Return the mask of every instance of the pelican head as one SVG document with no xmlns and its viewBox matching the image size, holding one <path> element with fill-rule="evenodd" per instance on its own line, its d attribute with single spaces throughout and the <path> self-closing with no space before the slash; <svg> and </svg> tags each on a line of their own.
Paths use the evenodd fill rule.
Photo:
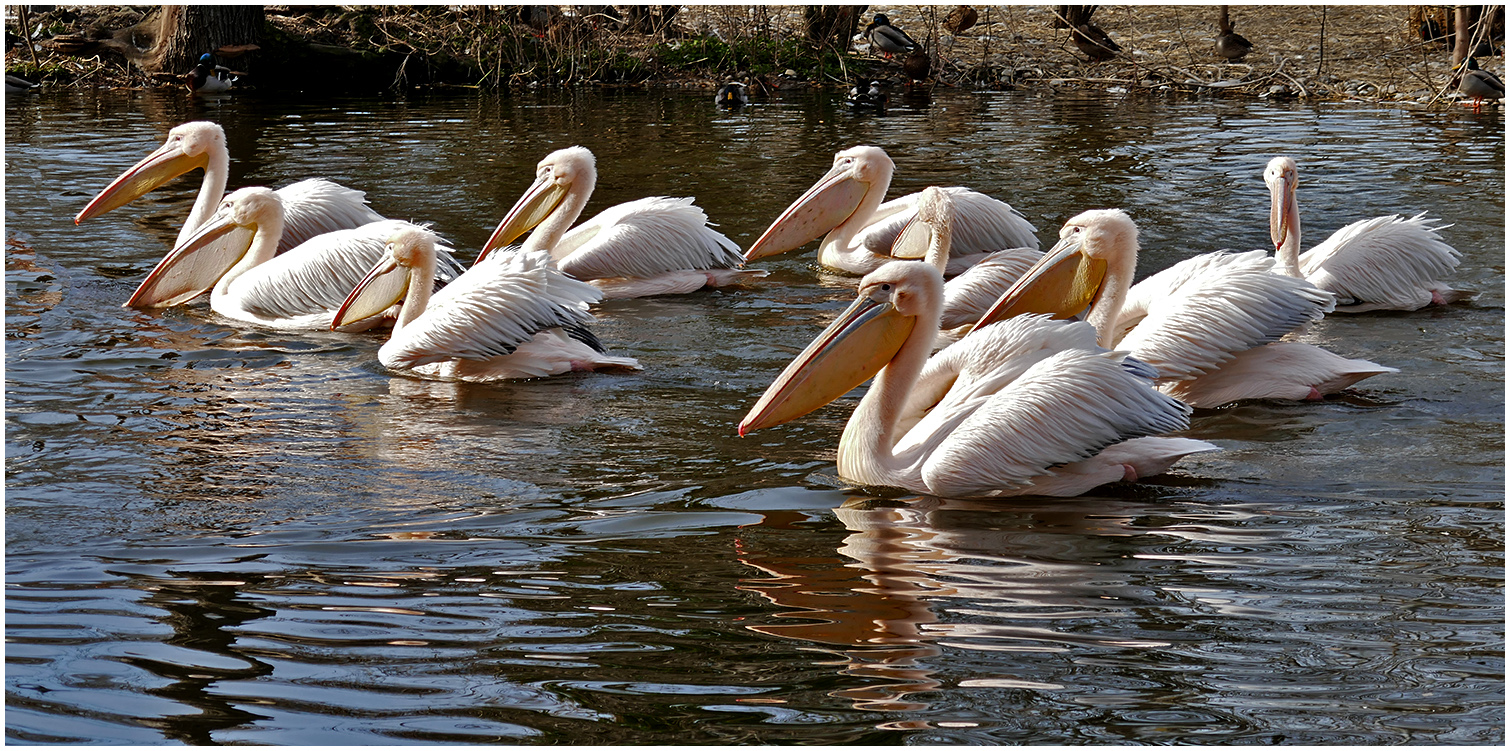
<svg viewBox="0 0 1510 751">
<path fill-rule="evenodd" d="M 1291 157 L 1282 156 L 1271 159 L 1264 172 L 1264 179 L 1271 193 L 1270 229 L 1272 242 L 1277 251 L 1293 236 L 1293 246 L 1299 248 L 1298 208 L 1295 203 L 1295 194 L 1298 183 L 1298 169 L 1295 161 Z"/>
<path fill-rule="evenodd" d="M 210 122 L 198 121 L 182 124 L 171 129 L 165 142 L 155 151 L 125 171 L 96 196 L 74 219 L 76 224 L 124 205 L 175 178 L 196 168 L 207 168 L 212 154 L 226 152 L 224 132 L 220 125 Z"/>
<path fill-rule="evenodd" d="M 861 279 L 857 299 L 782 372 L 740 423 L 739 434 L 785 423 L 829 403 L 863 383 L 892 361 L 911 335 L 919 319 L 931 310 L 936 317 L 943 291 L 942 275 L 925 263 L 894 260 Z"/>
<path fill-rule="evenodd" d="M 744 255 L 747 261 L 791 251 L 827 233 L 842 224 L 854 214 L 867 194 L 878 188 L 878 199 L 889 186 L 895 165 L 883 149 L 862 145 L 838 152 L 835 156 L 832 168 L 780 215 Z"/>
<path fill-rule="evenodd" d="M 595 156 L 587 149 L 578 145 L 553 152 L 539 162 L 536 169 L 536 180 L 511 209 L 484 245 L 476 262 L 480 263 L 492 250 L 504 246 L 538 226 L 560 206 L 569 194 L 590 195 L 595 186 L 596 178 Z"/>
<path fill-rule="evenodd" d="M 164 257 L 141 284 L 125 305 L 129 307 L 167 307 L 185 302 L 211 288 L 246 256 L 253 246 L 259 233 L 268 233 L 269 241 L 266 256 L 270 259 L 283 225 L 283 203 L 276 191 L 263 187 L 248 187 L 236 191 L 224 198 L 214 214 Z"/>
<path fill-rule="evenodd" d="M 331 329 L 336 330 L 385 314 L 394 305 L 403 300 L 415 278 L 426 279 L 434 276 L 437 237 L 432 231 L 417 225 L 408 225 L 397 230 L 385 241 L 385 253 L 369 272 L 353 289 L 342 303 L 332 320 Z"/>
<path fill-rule="evenodd" d="M 1059 241 L 1010 288 L 976 324 L 975 330 L 997 321 L 1027 313 L 1048 314 L 1061 319 L 1079 315 L 1102 297 L 1108 278 L 1115 274 L 1129 280 L 1135 268 L 1138 245 L 1138 229 L 1129 216 L 1120 209 L 1088 210 L 1072 218 L 1061 228 Z"/>
</svg>

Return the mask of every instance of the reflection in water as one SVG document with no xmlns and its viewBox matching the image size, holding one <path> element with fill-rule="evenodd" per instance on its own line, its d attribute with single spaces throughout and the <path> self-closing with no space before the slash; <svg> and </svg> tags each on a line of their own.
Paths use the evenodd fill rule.
<svg viewBox="0 0 1510 751">
<path fill-rule="evenodd" d="M 139 718 L 142 723 L 161 729 L 167 739 L 191 745 L 214 744 L 213 732 L 268 718 L 243 709 L 214 688 L 222 682 L 271 676 L 274 667 L 237 645 L 236 629 L 246 623 L 274 615 L 274 611 L 254 604 L 243 591 L 254 584 L 243 575 L 217 575 L 210 572 L 198 572 L 189 577 L 173 580 L 137 579 L 133 585 L 149 592 L 143 602 L 163 609 L 168 614 L 159 620 L 172 628 L 173 634 L 161 643 L 174 649 L 146 646 L 138 653 L 120 658 L 125 662 L 171 681 L 166 685 L 147 689 L 148 693 L 173 700 L 198 713 Z"/>
<path fill-rule="evenodd" d="M 739 586 L 791 611 L 775 613 L 780 622 L 749 626 L 758 633 L 840 647 L 840 674 L 885 681 L 832 692 L 860 709 L 878 711 L 926 710 L 931 705 L 910 696 L 947 687 L 949 681 L 937 677 L 943 648 L 1046 655 L 1094 649 L 1146 650 L 1170 648 L 1171 642 L 1134 636 L 1127 624 L 1145 606 L 1161 598 L 1139 583 L 1140 575 L 1123 561 L 1152 555 L 1131 552 L 1159 548 L 1122 542 L 1149 535 L 1221 545 L 1252 545 L 1264 537 L 1232 527 L 1252 519 L 1252 512 L 1225 510 L 1188 514 L 1176 523 L 1160 519 L 1154 528 L 1147 516 L 1168 511 L 1104 498 L 1093 502 L 1033 501 L 1014 503 L 916 498 L 903 505 L 877 499 L 853 499 L 832 511 L 850 532 L 834 556 L 790 555 L 761 550 L 751 535 L 740 542 L 739 561 L 766 573 L 769 578 L 743 580 Z M 960 678 L 958 686 L 1052 691 L 1066 688 L 1041 663 L 1017 673 Z M 1085 622 L 1119 624 L 1105 634 L 1084 629 Z M 770 514 L 763 528 L 787 526 L 781 514 Z"/>
</svg>

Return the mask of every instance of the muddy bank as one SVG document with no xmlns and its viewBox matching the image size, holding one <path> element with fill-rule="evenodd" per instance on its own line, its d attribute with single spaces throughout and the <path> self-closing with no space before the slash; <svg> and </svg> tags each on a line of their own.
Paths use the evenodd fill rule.
<svg viewBox="0 0 1510 751">
<path fill-rule="evenodd" d="M 268 6 L 260 49 L 220 63 L 245 74 L 236 84 L 246 89 L 371 90 L 455 86 L 506 89 L 537 86 L 631 85 L 709 88 L 733 77 L 745 77 L 756 91 L 805 86 L 843 86 L 873 78 L 899 88 L 906 83 L 901 60 L 872 49 L 863 32 L 844 44 L 816 45 L 808 38 L 801 6 L 658 6 L 631 19 L 628 6 L 379 6 Z M 975 6 L 975 24 L 959 31 L 949 16 L 958 6 L 874 5 L 861 12 L 865 22 L 880 11 L 929 49 L 927 85 L 1051 91 L 1086 88 L 1120 95 L 1139 92 L 1361 101 L 1444 107 L 1458 97 L 1450 86 L 1450 51 L 1445 44 L 1420 41 L 1407 6 L 1230 6 L 1233 25 L 1254 47 L 1239 63 L 1216 56 L 1217 6 L 1098 6 L 1092 19 L 1122 49 L 1110 60 L 1094 63 L 1072 42 L 1070 30 L 1055 27 L 1056 5 Z M 158 6 L 62 6 L 27 18 L 35 49 L 27 51 L 15 6 L 7 6 L 7 71 L 50 86 L 103 87 L 184 86 L 180 72 L 148 72 L 133 58 L 131 29 L 148 21 Z M 1479 62 L 1496 74 L 1503 70 L 1503 57 L 1486 57 Z"/>
</svg>

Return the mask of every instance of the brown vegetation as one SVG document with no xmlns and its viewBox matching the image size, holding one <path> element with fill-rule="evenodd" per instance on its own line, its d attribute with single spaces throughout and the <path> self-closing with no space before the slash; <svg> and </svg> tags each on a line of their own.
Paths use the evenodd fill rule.
<svg viewBox="0 0 1510 751">
<path fill-rule="evenodd" d="M 974 24 L 952 34 L 965 14 L 960 6 L 742 6 L 514 6 L 267 6 L 261 51 L 241 60 L 253 73 L 243 84 L 279 87 L 284 71 L 344 70 L 352 88 L 456 85 L 504 88 L 526 84 L 630 83 L 704 86 L 745 75 L 765 85 L 843 85 L 861 79 L 903 80 L 902 61 L 873 55 L 855 27 L 879 11 L 928 48 L 934 85 L 1041 89 L 1090 88 L 1116 92 L 1193 92 L 1424 104 L 1442 102 L 1451 88 L 1451 52 L 1445 41 L 1422 41 L 1419 31 L 1436 6 L 1230 6 L 1230 21 L 1254 48 L 1241 62 L 1229 62 L 1215 53 L 1219 6 L 1109 6 L 973 5 Z M 154 68 L 193 51 L 167 51 L 151 33 L 163 6 L 64 6 L 26 19 L 38 46 L 32 54 L 20 43 L 21 18 L 7 17 L 7 70 L 67 86 L 145 86 L 177 80 L 178 71 Z M 1105 61 L 1091 61 L 1075 37 L 1099 27 L 1112 41 L 1093 51 Z M 1497 71 L 1502 57 L 1480 62 Z"/>
</svg>

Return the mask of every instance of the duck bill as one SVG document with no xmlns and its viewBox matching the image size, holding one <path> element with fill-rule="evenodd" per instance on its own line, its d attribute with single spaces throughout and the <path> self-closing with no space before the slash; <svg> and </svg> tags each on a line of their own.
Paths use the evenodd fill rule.
<svg viewBox="0 0 1510 751">
<path fill-rule="evenodd" d="M 391 255 L 385 253 L 383 257 L 356 286 L 339 307 L 332 321 L 331 330 L 337 330 L 381 316 L 402 300 L 407 292 L 409 281 L 407 270 L 401 268 Z"/>
<path fill-rule="evenodd" d="M 208 155 L 189 156 L 182 151 L 177 139 L 173 139 L 124 172 L 96 196 L 73 218 L 76 224 L 124 205 L 177 177 L 196 168 L 206 168 L 208 163 Z"/>
<path fill-rule="evenodd" d="M 217 214 L 200 227 L 197 231 L 165 256 L 149 274 L 126 303 L 126 307 L 147 308 L 168 307 L 184 303 L 212 288 L 250 250 L 257 228 L 238 225 L 227 216 Z"/>
<path fill-rule="evenodd" d="M 912 331 L 916 317 L 899 314 L 890 303 L 879 303 L 863 296 L 853 304 L 797 357 L 776 379 L 738 426 L 741 437 L 751 431 L 779 425 L 806 414 L 839 398 L 872 377 L 895 356 Z"/>
<path fill-rule="evenodd" d="M 557 208 L 567 195 L 567 187 L 554 183 L 549 177 L 542 177 L 533 184 L 511 209 L 484 245 L 474 264 L 479 263 L 493 250 L 505 246 L 540 224 Z"/>
<path fill-rule="evenodd" d="M 934 232 L 932 227 L 929 223 L 919 220 L 915 213 L 903 228 L 894 241 L 890 253 L 893 258 L 912 260 L 921 260 L 926 258 L 927 252 L 933 241 Z"/>
<path fill-rule="evenodd" d="M 977 330 L 991 323 L 1024 314 L 1048 314 L 1055 318 L 1070 318 L 1084 312 L 1094 301 L 1106 279 L 1107 267 L 1106 261 L 1090 258 L 1081 252 L 1080 237 L 1071 237 L 1060 241 L 1006 291 L 971 329 Z"/>
<path fill-rule="evenodd" d="M 1297 226 L 1296 218 L 1295 201 L 1296 182 L 1291 176 L 1284 176 L 1271 185 L 1271 200 L 1270 223 L 1271 240 L 1276 250 L 1283 246 Z"/>
<path fill-rule="evenodd" d="M 849 172 L 849 165 L 832 169 L 785 210 L 745 254 L 746 262 L 791 251 L 829 232 L 853 215 L 870 186 L 852 177 Z"/>
</svg>

